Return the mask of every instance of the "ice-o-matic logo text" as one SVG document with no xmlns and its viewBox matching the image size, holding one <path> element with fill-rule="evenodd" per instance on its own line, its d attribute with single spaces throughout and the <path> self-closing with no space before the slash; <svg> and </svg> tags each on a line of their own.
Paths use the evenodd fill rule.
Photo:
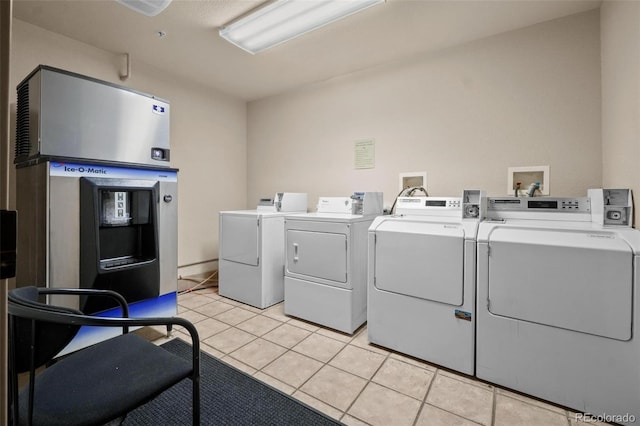
<svg viewBox="0 0 640 426">
<path fill-rule="evenodd" d="M 65 172 L 78 173 L 100 174 L 107 174 L 106 170 L 102 168 L 92 167 L 86 167 L 82 166 L 76 167 L 71 167 L 66 165 L 65 164 L 64 169 Z"/>
</svg>

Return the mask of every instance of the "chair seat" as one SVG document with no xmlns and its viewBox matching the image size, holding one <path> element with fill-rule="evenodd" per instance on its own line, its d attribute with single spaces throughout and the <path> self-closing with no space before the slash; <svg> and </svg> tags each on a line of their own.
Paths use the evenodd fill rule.
<svg viewBox="0 0 640 426">
<path fill-rule="evenodd" d="M 180 381 L 192 372 L 191 363 L 134 334 L 124 334 L 72 354 L 49 367 L 36 377 L 34 403 L 37 408 L 34 412 L 33 423 L 37 425 L 59 425 L 63 426 L 100 424 L 121 416 L 158 395 L 158 389 L 165 389 Z M 22 389 L 20 393 L 20 424 L 26 424 L 28 389 Z"/>
</svg>

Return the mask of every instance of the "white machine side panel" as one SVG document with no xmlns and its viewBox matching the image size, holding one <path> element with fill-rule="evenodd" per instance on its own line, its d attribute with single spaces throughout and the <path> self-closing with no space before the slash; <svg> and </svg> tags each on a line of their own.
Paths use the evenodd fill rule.
<svg viewBox="0 0 640 426">
<path fill-rule="evenodd" d="M 490 312 L 497 315 L 626 341 L 631 338 L 633 268 L 633 256 L 630 247 L 613 233 L 514 228 L 497 228 L 491 234 L 489 240 L 489 288 Z"/>
<path fill-rule="evenodd" d="M 250 265 L 257 266 L 259 261 L 259 236 L 258 217 L 251 215 L 247 215 L 243 216 L 223 213 L 220 216 L 220 258 L 229 261 Z"/>
<path fill-rule="evenodd" d="M 375 239 L 375 285 L 378 289 L 428 300 L 459 306 L 463 304 L 464 238 L 463 229 L 456 225 L 419 222 L 403 223 L 389 221 L 377 229 Z"/>
<path fill-rule="evenodd" d="M 346 234 L 295 230 L 287 230 L 286 235 L 286 264 L 288 273 L 324 279 L 334 282 L 341 287 L 347 286 L 347 261 L 348 251 Z"/>
</svg>

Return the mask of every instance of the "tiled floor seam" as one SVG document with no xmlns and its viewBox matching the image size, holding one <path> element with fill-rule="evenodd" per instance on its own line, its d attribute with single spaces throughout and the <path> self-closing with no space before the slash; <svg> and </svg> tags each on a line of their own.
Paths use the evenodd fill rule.
<svg viewBox="0 0 640 426">
<path fill-rule="evenodd" d="M 491 420 L 490 424 L 491 426 L 495 426 L 496 411 L 497 405 L 497 387 L 493 386 L 493 398 L 492 403 Z"/>
<path fill-rule="evenodd" d="M 437 368 L 433 373 L 433 375 L 430 381 L 422 400 L 422 402 L 414 420 L 413 425 L 415 426 L 417 423 L 424 408 L 427 403 L 427 398 L 432 387 L 434 383 L 438 370 Z"/>
<path fill-rule="evenodd" d="M 367 381 L 367 383 L 362 388 L 358 394 L 349 405 L 345 410 L 343 417 L 348 414 L 348 415 L 364 423 L 369 424 L 369 423 L 353 414 L 349 414 L 349 411 L 355 403 L 360 397 L 363 393 L 366 388 L 372 383 L 372 380 L 385 363 L 390 357 L 390 353 L 387 353 L 384 360 L 380 364 L 375 371 Z M 340 369 L 339 368 L 334 366 L 332 367 Z M 382 386 L 374 382 L 377 385 Z M 357 347 L 357 345 L 353 345 Z M 352 374 L 352 373 L 346 372 Z"/>
</svg>

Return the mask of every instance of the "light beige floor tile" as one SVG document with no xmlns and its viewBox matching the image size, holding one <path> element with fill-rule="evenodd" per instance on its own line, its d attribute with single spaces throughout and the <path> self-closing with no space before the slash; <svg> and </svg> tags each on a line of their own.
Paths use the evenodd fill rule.
<svg viewBox="0 0 640 426">
<path fill-rule="evenodd" d="M 167 338 L 166 326 L 144 326 L 146 327 L 139 328 L 131 332 L 149 341 L 154 341 L 163 338 Z"/>
<path fill-rule="evenodd" d="M 236 307 L 215 316 L 214 318 L 225 323 L 232 325 L 236 325 L 253 317 L 257 315 L 256 314 L 240 307 Z"/>
<path fill-rule="evenodd" d="M 384 361 L 386 356 L 355 346 L 347 345 L 328 363 L 333 366 L 357 375 L 366 379 L 369 379 L 373 376 Z"/>
<path fill-rule="evenodd" d="M 194 324 L 198 332 L 201 341 L 208 338 L 229 328 L 229 325 L 212 318 L 208 318 Z"/>
<path fill-rule="evenodd" d="M 209 317 L 213 317 L 224 312 L 234 308 L 235 307 L 231 305 L 220 301 L 209 301 L 208 304 L 196 307 L 194 310 L 200 313 Z"/>
<path fill-rule="evenodd" d="M 338 340 L 343 342 L 348 343 L 352 340 L 354 336 L 343 333 L 333 330 L 325 328 L 320 328 L 317 332 L 318 334 Z"/>
<path fill-rule="evenodd" d="M 417 359 L 412 357 L 403 355 L 398 353 L 392 352 L 390 358 L 402 361 L 409 364 L 435 372 L 438 368 L 422 360 Z"/>
<path fill-rule="evenodd" d="M 245 304 L 244 303 L 239 306 L 241 308 L 257 314 L 260 314 L 265 310 L 251 305 Z"/>
<path fill-rule="evenodd" d="M 424 404 L 415 426 L 476 426 L 479 424 L 428 404 Z"/>
<path fill-rule="evenodd" d="M 292 348 L 293 350 L 313 358 L 324 363 L 328 362 L 332 358 L 347 344 L 315 333 L 313 333 Z"/>
<path fill-rule="evenodd" d="M 192 342 L 191 335 L 187 333 L 187 331 L 181 327 L 176 327 L 172 332 L 171 336 L 167 339 L 170 340 L 173 338 L 178 338 L 182 340 L 187 343 L 191 344 Z M 201 341 L 202 340 L 202 336 L 199 336 Z M 160 340 L 162 339 L 157 339 Z"/>
<path fill-rule="evenodd" d="M 320 401 L 305 393 L 300 391 L 296 391 L 292 396 L 297 399 L 312 407 L 328 416 L 338 420 L 343 416 L 343 412 L 331 406 Z"/>
<path fill-rule="evenodd" d="M 266 309 L 262 314 L 266 316 L 277 320 L 283 322 L 288 322 L 291 318 L 284 314 L 284 306 L 283 302 Z"/>
<path fill-rule="evenodd" d="M 322 363 L 306 356 L 292 351 L 289 351 L 261 370 L 269 375 L 278 379 L 285 383 L 298 388 L 322 367 Z"/>
<path fill-rule="evenodd" d="M 210 355 L 211 355 L 216 358 L 219 359 L 223 358 L 225 355 L 224 353 L 208 345 L 203 342 L 201 342 L 200 347 L 201 351 L 205 352 Z"/>
<path fill-rule="evenodd" d="M 328 365 L 325 365 L 300 388 L 300 390 L 325 403 L 344 411 L 348 408 L 365 386 L 367 381 L 355 375 L 343 371 Z"/>
<path fill-rule="evenodd" d="M 183 307 L 188 309 L 192 309 L 211 303 L 211 299 L 204 296 L 202 296 L 192 293 L 182 295 L 178 297 L 178 304 Z"/>
<path fill-rule="evenodd" d="M 493 392 L 484 388 L 441 375 L 439 370 L 430 389 L 426 400 L 428 403 L 463 417 L 485 425 L 491 424 L 493 399 Z"/>
<path fill-rule="evenodd" d="M 567 416 L 532 405 L 526 403 L 520 400 L 511 398 L 498 394 L 496 397 L 495 417 L 494 426 L 526 426 L 534 424 L 549 426 L 568 426 L 569 422 Z"/>
<path fill-rule="evenodd" d="M 258 370 L 262 369 L 266 365 L 270 363 L 283 354 L 287 350 L 280 346 L 262 339 L 256 339 L 231 353 L 230 356 Z"/>
<path fill-rule="evenodd" d="M 343 423 L 348 426 L 369 426 L 369 424 L 362 421 L 351 416 L 347 414 L 346 414 L 339 420 Z"/>
<path fill-rule="evenodd" d="M 552 411 L 556 412 L 560 414 L 566 415 L 566 410 L 562 408 L 528 396 L 520 394 L 500 388 L 496 388 L 497 394 L 501 395 L 522 401 L 531 405 L 533 405 Z"/>
<path fill-rule="evenodd" d="M 256 337 L 239 329 L 230 328 L 204 340 L 205 343 L 227 354 L 234 351 L 244 345 L 257 338 Z"/>
<path fill-rule="evenodd" d="M 187 310 L 179 314 L 179 318 L 180 317 L 189 321 L 195 324 L 196 323 L 205 319 L 208 318 L 208 317 L 196 311 L 192 310 Z"/>
<path fill-rule="evenodd" d="M 282 324 L 281 322 L 263 315 L 257 315 L 236 325 L 236 327 L 257 336 L 261 336 L 277 327 Z"/>
<path fill-rule="evenodd" d="M 240 361 L 230 356 L 226 356 L 221 359 L 221 360 L 227 364 L 231 365 L 237 369 L 246 373 L 249 375 L 253 375 L 257 370 L 248 365 L 247 365 Z"/>
<path fill-rule="evenodd" d="M 430 371 L 389 357 L 371 380 L 375 382 L 404 394 L 422 401 L 433 378 L 434 373 Z"/>
<path fill-rule="evenodd" d="M 364 390 L 358 397 L 353 405 L 348 411 L 349 414 L 370 424 L 376 426 L 385 426 L 389 425 L 400 426 L 412 426 L 415 419 L 421 406 L 421 402 L 398 392 L 389 389 L 374 383 L 369 383 Z"/>
<path fill-rule="evenodd" d="M 370 351 L 386 355 L 390 353 L 390 351 L 382 347 L 373 345 L 369 343 L 368 336 L 366 327 L 350 341 L 350 344 L 366 349 Z"/>
<path fill-rule="evenodd" d="M 287 323 L 309 331 L 314 332 L 320 329 L 318 325 L 298 319 L 294 318 L 291 318 Z"/>
<path fill-rule="evenodd" d="M 234 306 L 240 306 L 244 305 L 242 303 L 226 297 L 222 296 L 220 300 L 220 301 L 228 304 Z"/>
<path fill-rule="evenodd" d="M 263 335 L 263 338 L 288 348 L 291 348 L 308 336 L 311 332 L 285 323 Z"/>
<path fill-rule="evenodd" d="M 494 386 L 488 383 L 483 382 L 473 377 L 467 376 L 461 373 L 456 372 L 443 369 L 439 369 L 437 374 L 458 380 L 472 385 L 477 386 L 493 391 Z"/>
<path fill-rule="evenodd" d="M 254 374 L 255 378 L 289 395 L 294 394 L 292 393 L 297 389 L 272 377 L 264 373 L 259 371 Z"/>
</svg>

